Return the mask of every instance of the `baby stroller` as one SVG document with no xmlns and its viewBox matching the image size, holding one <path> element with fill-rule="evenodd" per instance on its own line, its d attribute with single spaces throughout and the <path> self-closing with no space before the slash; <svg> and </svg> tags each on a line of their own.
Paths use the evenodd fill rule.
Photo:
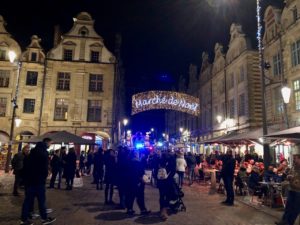
<svg viewBox="0 0 300 225">
<path fill-rule="evenodd" d="M 170 197 L 169 206 L 172 211 L 172 212 L 176 213 L 180 211 L 186 211 L 186 207 L 182 199 L 184 197 L 184 193 L 177 183 L 174 181 L 171 188 L 172 192 L 170 193 Z"/>
</svg>

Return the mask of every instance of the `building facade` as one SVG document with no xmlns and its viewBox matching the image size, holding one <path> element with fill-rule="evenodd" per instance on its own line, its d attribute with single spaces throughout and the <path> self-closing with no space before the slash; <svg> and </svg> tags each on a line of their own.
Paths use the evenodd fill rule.
<svg viewBox="0 0 300 225">
<path fill-rule="evenodd" d="M 121 104 L 114 104 L 115 92 L 115 85 L 120 86 L 120 81 L 117 85 L 116 72 L 118 67 L 115 56 L 104 46 L 103 38 L 94 30 L 94 21 L 89 13 L 81 12 L 74 19 L 73 26 L 68 33 L 62 34 L 56 29 L 54 40 L 54 46 L 46 54 L 40 44 L 41 40 L 36 35 L 32 36 L 30 45 L 22 52 L 19 45 L 6 30 L 4 18 L 0 17 L 0 121 L 1 125 L 0 132 L 0 140 L 3 149 L 8 142 L 10 133 L 13 106 L 11 100 L 18 94 L 16 116 L 22 121 L 19 127 L 14 127 L 13 140 L 25 139 L 33 135 L 41 135 L 46 133 L 64 130 L 102 143 L 104 148 L 116 138 L 116 130 L 114 108 L 121 108 Z M 8 56 L 9 49 L 15 51 L 17 55 L 17 61 L 21 62 L 19 77 L 16 63 L 10 63 Z"/>
</svg>

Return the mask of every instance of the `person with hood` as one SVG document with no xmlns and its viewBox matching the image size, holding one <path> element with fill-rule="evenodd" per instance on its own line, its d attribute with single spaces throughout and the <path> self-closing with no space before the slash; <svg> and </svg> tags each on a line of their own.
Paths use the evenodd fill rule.
<svg viewBox="0 0 300 225">
<path fill-rule="evenodd" d="M 40 215 L 42 220 L 42 224 L 49 224 L 53 223 L 56 219 L 47 216 L 46 208 L 45 204 L 46 200 L 46 191 L 45 187 L 46 181 L 48 174 L 48 154 L 47 149 L 51 144 L 51 138 L 44 138 L 42 142 L 38 142 L 35 147 L 31 151 L 29 155 L 27 160 L 24 161 L 24 178 L 25 192 L 25 196 L 22 208 L 21 219 L 21 224 L 26 225 L 33 224 L 29 220 L 30 212 L 34 203 L 34 198 L 37 197 L 38 201 Z"/>
</svg>

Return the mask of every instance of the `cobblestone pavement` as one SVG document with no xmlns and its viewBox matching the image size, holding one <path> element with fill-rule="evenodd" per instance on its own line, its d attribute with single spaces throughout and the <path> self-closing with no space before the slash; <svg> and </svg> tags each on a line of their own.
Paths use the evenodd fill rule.
<svg viewBox="0 0 300 225">
<path fill-rule="evenodd" d="M 76 188 L 71 191 L 52 189 L 47 189 L 47 206 L 54 209 L 53 216 L 57 218 L 55 224 L 60 225 L 121 225 L 146 224 L 207 225 L 227 224 L 234 225 L 270 225 L 277 221 L 276 215 L 272 215 L 259 210 L 237 201 L 233 207 L 227 207 L 219 204 L 225 197 L 219 194 L 208 195 L 208 187 L 203 185 L 195 184 L 192 187 L 184 186 L 185 197 L 183 199 L 187 208 L 187 212 L 181 212 L 171 215 L 168 220 L 164 222 L 160 220 L 158 212 L 159 208 L 158 199 L 158 190 L 151 186 L 147 186 L 145 193 L 147 207 L 152 210 L 151 215 L 142 217 L 137 214 L 133 217 L 128 217 L 123 210 L 118 210 L 113 206 L 107 206 L 103 204 L 104 195 L 103 191 L 96 190 L 94 185 L 90 184 L 92 177 L 84 177 L 84 186 L 81 188 Z M 12 225 L 19 224 L 19 219 L 23 198 L 23 194 L 19 197 L 12 196 L 11 191 L 13 176 L 0 174 L 0 225 Z M 114 198 L 115 203 L 118 199 L 116 190 Z M 40 224 L 40 220 L 36 219 L 33 224 Z M 136 213 L 139 213 L 136 207 Z"/>
</svg>

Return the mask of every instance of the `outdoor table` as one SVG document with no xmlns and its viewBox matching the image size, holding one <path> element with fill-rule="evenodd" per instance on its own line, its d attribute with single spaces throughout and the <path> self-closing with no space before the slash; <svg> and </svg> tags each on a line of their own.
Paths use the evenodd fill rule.
<svg viewBox="0 0 300 225">
<path fill-rule="evenodd" d="M 278 192 L 280 196 L 280 193 L 281 189 L 277 187 L 281 187 L 281 183 L 275 182 L 271 182 L 261 181 L 263 182 L 258 182 L 263 186 L 267 186 L 268 188 L 267 197 L 266 197 L 267 199 L 265 200 L 269 200 L 270 204 L 269 206 L 272 207 L 273 207 L 273 206 L 275 202 L 275 198 L 278 194 Z"/>
<path fill-rule="evenodd" d="M 206 169 L 205 172 L 210 172 L 211 176 L 211 184 L 209 193 L 212 194 L 214 194 L 216 191 L 216 172 L 220 170 L 214 169 Z"/>
</svg>

